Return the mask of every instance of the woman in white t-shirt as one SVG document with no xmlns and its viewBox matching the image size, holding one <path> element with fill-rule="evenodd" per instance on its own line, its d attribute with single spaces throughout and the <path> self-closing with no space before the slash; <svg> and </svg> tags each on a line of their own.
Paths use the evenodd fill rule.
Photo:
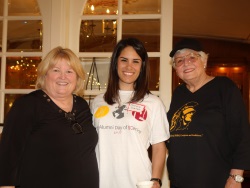
<svg viewBox="0 0 250 188">
<path fill-rule="evenodd" d="M 149 180 L 154 182 L 153 188 L 159 188 L 161 185 L 161 179 L 166 157 L 166 149 L 165 142 L 169 137 L 169 126 L 166 115 L 165 107 L 159 97 L 152 95 L 149 90 L 149 68 L 148 56 L 145 47 L 138 39 L 132 38 L 120 40 L 114 49 L 111 59 L 108 84 L 106 93 L 97 96 L 92 103 L 92 110 L 94 121 L 94 126 L 96 127 L 99 137 L 99 141 L 96 150 L 99 168 L 100 182 L 100 188 L 135 188 L 137 182 Z M 148 154 L 148 148 L 152 144 L 152 164 Z"/>
</svg>

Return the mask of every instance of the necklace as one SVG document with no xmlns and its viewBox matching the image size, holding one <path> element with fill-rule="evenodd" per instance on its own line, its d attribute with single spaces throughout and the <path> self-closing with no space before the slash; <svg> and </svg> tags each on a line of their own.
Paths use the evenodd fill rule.
<svg viewBox="0 0 250 188">
<path fill-rule="evenodd" d="M 134 91 L 130 91 L 120 90 L 119 93 L 119 98 L 117 104 L 118 102 L 118 107 L 120 107 L 124 105 L 125 104 L 129 104 L 134 94 Z"/>
<path fill-rule="evenodd" d="M 204 79 L 200 82 L 197 84 L 198 83 L 194 84 L 186 84 L 186 86 L 190 92 L 194 93 L 195 92 L 205 85 L 207 83 L 213 79 L 215 77 L 212 77 L 208 75 L 206 75 Z"/>
</svg>

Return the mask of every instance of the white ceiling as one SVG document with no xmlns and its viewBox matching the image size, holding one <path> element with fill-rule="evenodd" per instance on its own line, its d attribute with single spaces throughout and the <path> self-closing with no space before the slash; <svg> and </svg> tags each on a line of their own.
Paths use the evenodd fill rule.
<svg viewBox="0 0 250 188">
<path fill-rule="evenodd" d="M 183 0 L 173 0 L 173 32 L 174 36 L 192 36 L 206 38 L 211 38 L 236 41 L 250 44 L 250 0 Z M 12 10 L 18 11 L 14 8 L 20 9 L 22 7 L 22 10 L 23 11 L 31 12 L 29 11 L 31 10 L 30 6 L 37 7 L 34 4 L 35 0 L 12 0 L 10 1 L 13 5 Z M 135 1 L 135 5 L 148 6 L 157 7 L 159 4 L 159 0 L 126 0 L 130 2 L 132 6 Z M 21 2 L 25 2 L 25 5 L 29 4 L 31 5 L 23 7 L 19 3 Z M 111 2 L 114 0 L 110 0 Z"/>
<path fill-rule="evenodd" d="M 174 9 L 173 12 L 173 30 L 174 36 L 193 36 L 205 38 L 212 38 L 237 41 L 250 44 L 250 0 L 185 0 L 173 0 Z"/>
</svg>

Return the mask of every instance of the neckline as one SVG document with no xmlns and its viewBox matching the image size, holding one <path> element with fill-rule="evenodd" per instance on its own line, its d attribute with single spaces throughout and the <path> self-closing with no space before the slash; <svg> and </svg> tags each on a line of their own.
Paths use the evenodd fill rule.
<svg viewBox="0 0 250 188">
<path fill-rule="evenodd" d="M 187 86 L 187 84 L 185 84 L 185 88 L 191 93 L 195 93 L 202 89 L 203 88 L 207 86 L 205 85 L 207 85 L 213 81 L 216 77 L 207 76 L 210 77 L 209 79 L 205 81 L 203 85 L 196 90 L 195 91 L 191 91 Z"/>
<path fill-rule="evenodd" d="M 66 112 L 66 111 L 62 109 L 57 105 L 56 104 L 42 89 L 41 92 L 42 90 L 42 95 L 43 97 L 50 106 L 55 110 L 61 114 L 61 113 L 65 114 L 66 113 L 72 113 L 75 117 L 76 111 L 77 113 L 76 106 L 76 95 L 72 94 L 73 96 L 73 103 L 72 108 L 70 112 Z"/>
<path fill-rule="evenodd" d="M 119 90 L 120 93 L 128 93 L 129 94 L 134 92 L 134 90 Z"/>
<path fill-rule="evenodd" d="M 206 86 L 211 84 L 209 83 L 211 83 L 218 77 L 214 76 L 216 77 L 212 77 L 212 79 L 211 79 L 200 87 L 200 88 L 193 92 L 188 89 L 187 84 L 184 84 L 184 87 L 189 93 L 194 94 L 198 92 L 204 88 L 204 87 L 208 87 Z"/>
</svg>

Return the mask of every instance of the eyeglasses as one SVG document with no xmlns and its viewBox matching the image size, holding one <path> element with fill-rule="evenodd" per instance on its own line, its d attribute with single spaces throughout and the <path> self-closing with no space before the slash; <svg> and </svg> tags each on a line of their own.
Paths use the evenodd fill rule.
<svg viewBox="0 0 250 188">
<path fill-rule="evenodd" d="M 75 118 L 74 114 L 73 114 L 70 112 L 66 113 L 65 114 L 65 118 L 69 121 L 71 122 L 71 127 L 73 130 L 75 134 L 82 134 L 84 133 L 83 130 L 82 126 L 75 120 Z"/>
<path fill-rule="evenodd" d="M 197 60 L 197 59 L 202 55 L 198 54 L 191 53 L 187 55 L 186 56 L 174 58 L 174 62 L 173 63 L 175 67 L 179 67 L 183 65 L 185 62 L 185 60 L 192 63 L 196 62 Z"/>
</svg>

